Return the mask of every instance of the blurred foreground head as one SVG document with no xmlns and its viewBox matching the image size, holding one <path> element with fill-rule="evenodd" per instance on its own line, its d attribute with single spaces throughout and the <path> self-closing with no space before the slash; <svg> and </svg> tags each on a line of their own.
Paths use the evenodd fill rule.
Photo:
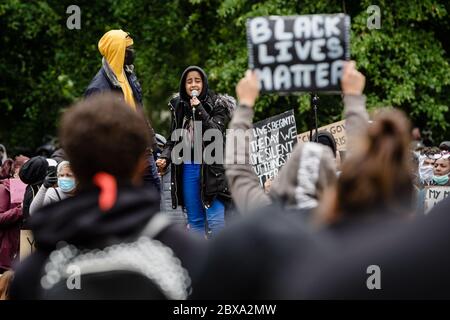
<svg viewBox="0 0 450 320">
<path fill-rule="evenodd" d="M 120 96 L 110 93 L 106 93 L 93 96 L 79 102 L 73 106 L 63 115 L 60 130 L 60 140 L 71 164 L 72 169 L 79 183 L 79 189 L 84 189 L 93 185 L 93 178 L 97 173 L 104 172 L 114 176 L 119 183 L 130 183 L 137 177 L 145 164 L 144 152 L 149 141 L 148 129 L 143 115 L 130 109 Z"/>
<path fill-rule="evenodd" d="M 344 162 L 338 182 L 337 194 L 335 203 L 334 218 L 338 218 L 342 216 L 357 215 L 373 212 L 388 212 L 403 213 L 411 210 L 414 192 L 413 185 L 413 178 L 411 173 L 410 140 L 410 123 L 404 113 L 398 110 L 383 110 L 375 116 L 364 137 L 361 150 Z"/>
</svg>

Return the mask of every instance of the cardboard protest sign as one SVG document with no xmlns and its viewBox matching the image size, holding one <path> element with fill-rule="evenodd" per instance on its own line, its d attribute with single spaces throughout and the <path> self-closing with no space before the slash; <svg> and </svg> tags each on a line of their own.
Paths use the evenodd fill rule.
<svg viewBox="0 0 450 320">
<path fill-rule="evenodd" d="M 331 133 L 336 141 L 337 151 L 346 151 L 346 137 L 345 124 L 345 120 L 342 120 L 337 122 L 318 128 L 318 131 L 327 131 Z M 308 142 L 309 140 L 310 135 L 310 131 L 307 131 L 302 133 L 298 135 L 298 138 L 299 142 Z M 315 133 L 315 130 L 313 130 L 313 137 Z"/>
<path fill-rule="evenodd" d="M 20 179 L 14 178 L 16 179 L 10 179 L 10 202 L 15 204 L 24 202 L 23 201 L 25 192 L 27 185 L 23 183 Z"/>
<path fill-rule="evenodd" d="M 450 187 L 444 186 L 432 186 L 428 187 L 425 187 L 425 201 L 424 205 L 425 213 L 428 213 L 437 203 L 450 196 Z"/>
<path fill-rule="evenodd" d="M 31 230 L 21 230 L 20 233 L 20 261 L 21 261 L 36 250 L 34 238 L 32 233 Z"/>
<path fill-rule="evenodd" d="M 297 135 L 296 124 L 293 110 L 291 110 L 269 118 L 254 124 L 253 127 L 252 141 L 250 143 L 250 160 L 262 186 L 267 179 L 272 179 L 277 176 L 279 170 L 288 160 L 297 141 Z"/>
<path fill-rule="evenodd" d="M 261 91 L 266 92 L 293 92 L 340 91 L 340 82 L 344 61 L 350 59 L 349 42 L 350 16 L 342 14 L 315 14 L 317 15 L 256 17 L 247 21 L 247 39 L 249 62 L 249 68 L 254 70 L 258 73 L 261 83 Z"/>
</svg>

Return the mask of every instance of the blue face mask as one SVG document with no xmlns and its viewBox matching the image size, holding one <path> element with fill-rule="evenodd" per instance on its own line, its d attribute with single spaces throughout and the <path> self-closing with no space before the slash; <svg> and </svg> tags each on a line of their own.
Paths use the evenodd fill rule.
<svg viewBox="0 0 450 320">
<path fill-rule="evenodd" d="M 58 186 L 63 192 L 67 193 L 72 191 L 75 187 L 75 180 L 72 178 L 58 178 Z"/>
<path fill-rule="evenodd" d="M 438 185 L 446 185 L 448 183 L 449 179 L 449 175 L 445 175 L 441 176 L 433 176 L 433 181 Z"/>
</svg>

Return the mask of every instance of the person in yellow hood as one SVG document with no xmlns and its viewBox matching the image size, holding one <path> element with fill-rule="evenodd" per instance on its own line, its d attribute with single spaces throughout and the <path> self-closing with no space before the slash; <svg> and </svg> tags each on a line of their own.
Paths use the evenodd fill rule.
<svg viewBox="0 0 450 320">
<path fill-rule="evenodd" d="M 100 52 L 102 56 L 102 66 L 89 85 L 85 92 L 84 96 L 87 97 L 95 94 L 114 91 L 122 95 L 126 103 L 135 111 L 143 112 L 142 101 L 142 91 L 141 86 L 134 72 L 134 67 L 133 63 L 135 54 L 133 46 L 133 40 L 128 33 L 122 30 L 110 30 L 103 35 L 99 41 L 98 46 Z M 143 177 L 144 184 L 159 191 L 161 190 L 160 180 L 154 158 L 152 153 L 156 148 L 156 141 L 154 131 L 148 122 L 151 141 L 147 151 L 149 161 Z"/>
<path fill-rule="evenodd" d="M 138 80 L 134 72 L 133 62 L 134 58 L 133 40 L 128 33 L 121 30 L 110 30 L 102 36 L 97 45 L 102 56 L 102 66 L 87 88 L 85 93 L 85 97 L 89 96 L 93 94 L 105 91 L 115 91 L 123 94 L 125 102 L 133 109 L 142 105 L 142 91 Z"/>
</svg>

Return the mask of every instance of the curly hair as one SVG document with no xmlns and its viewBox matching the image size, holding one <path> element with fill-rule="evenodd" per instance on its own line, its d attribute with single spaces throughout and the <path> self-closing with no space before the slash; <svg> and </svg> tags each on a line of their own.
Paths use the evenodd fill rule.
<svg viewBox="0 0 450 320">
<path fill-rule="evenodd" d="M 106 93 L 93 96 L 79 102 L 70 108 L 63 116 L 60 128 L 60 140 L 70 162 L 71 167 L 78 181 L 81 188 L 92 185 L 92 179 L 96 173 L 105 172 L 115 176 L 118 182 L 123 181 L 129 181 L 134 173 L 140 157 L 143 155 L 150 141 L 147 123 L 142 113 L 137 112 L 128 107 L 118 95 L 110 93 Z"/>
</svg>

